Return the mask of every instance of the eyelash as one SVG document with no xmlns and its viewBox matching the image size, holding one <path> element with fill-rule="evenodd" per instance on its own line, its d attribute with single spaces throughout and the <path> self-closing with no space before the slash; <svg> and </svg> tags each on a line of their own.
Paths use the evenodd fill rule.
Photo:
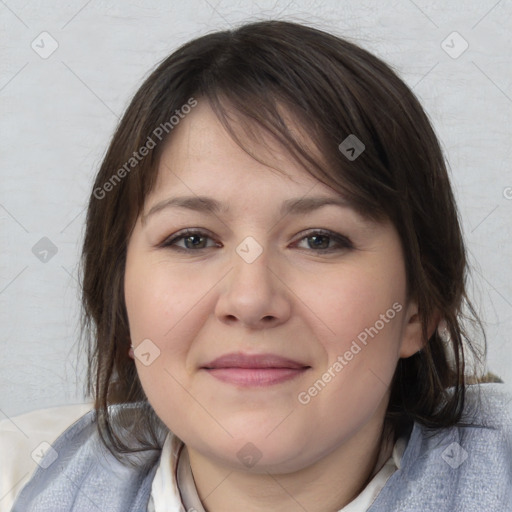
<svg viewBox="0 0 512 512">
<path fill-rule="evenodd" d="M 328 230 L 321 229 L 317 229 L 309 232 L 299 240 L 299 241 L 316 236 L 328 237 L 337 243 L 341 247 L 337 248 L 330 248 L 317 250 L 313 249 L 305 249 L 321 254 L 325 254 L 354 248 L 353 244 L 347 237 Z M 211 238 L 207 232 L 193 229 L 186 229 L 164 240 L 159 246 L 161 248 L 166 248 L 180 252 L 196 252 L 206 249 L 210 249 L 213 247 L 205 247 L 197 249 L 190 249 L 176 246 L 176 242 L 180 241 L 192 236 L 197 236 Z"/>
</svg>

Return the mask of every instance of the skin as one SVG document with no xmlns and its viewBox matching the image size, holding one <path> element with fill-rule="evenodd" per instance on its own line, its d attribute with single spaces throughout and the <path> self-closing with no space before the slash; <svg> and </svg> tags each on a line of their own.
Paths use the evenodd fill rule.
<svg viewBox="0 0 512 512">
<path fill-rule="evenodd" d="M 271 141 L 251 148 L 260 156 L 266 157 L 280 173 L 250 157 L 229 137 L 206 102 L 202 102 L 180 123 L 162 154 L 157 181 L 134 228 L 128 246 L 125 279 L 125 296 L 131 336 L 135 349 L 145 339 L 151 340 L 150 353 L 159 355 L 147 366 L 135 357 L 138 374 L 149 401 L 161 419 L 186 445 L 199 495 L 209 512 L 252 511 L 337 511 L 353 499 L 390 455 L 391 444 L 381 442 L 390 383 L 399 358 L 409 357 L 423 347 L 416 303 L 407 297 L 404 260 L 400 240 L 393 224 L 369 222 L 348 206 L 328 205 L 303 215 L 280 215 L 280 204 L 287 199 L 317 196 L 339 198 L 339 193 L 315 179 Z M 272 353 L 302 362 L 311 367 L 292 380 L 264 387 L 243 387 L 219 381 L 200 367 L 207 362 L 232 351 L 250 354 Z M 306 404 L 300 403 L 297 396 L 311 387 L 351 345 L 360 333 L 377 322 L 396 302 L 403 307 L 342 369 Z M 208 195 L 229 207 L 229 212 L 210 214 L 172 206 L 144 217 L 157 203 L 181 195 Z M 320 238 L 333 251 L 322 254 L 310 238 L 320 228 L 348 237 L 354 247 L 338 245 L 333 237 Z M 235 250 L 248 235 L 254 238 L 264 251 L 254 262 L 248 264 Z M 160 244 L 185 228 L 201 229 L 207 238 L 180 239 L 167 248 Z M 247 467 L 236 453 L 250 442 L 261 457 L 253 467 Z"/>
</svg>

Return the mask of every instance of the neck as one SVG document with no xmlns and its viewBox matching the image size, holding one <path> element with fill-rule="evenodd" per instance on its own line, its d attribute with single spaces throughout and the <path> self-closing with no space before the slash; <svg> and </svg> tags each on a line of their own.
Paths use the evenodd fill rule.
<svg viewBox="0 0 512 512">
<path fill-rule="evenodd" d="M 188 448 L 191 466 L 197 490 L 206 512 L 231 512 L 242 510 L 250 512 L 271 511 L 279 512 L 302 511 L 314 512 L 338 511 L 355 498 L 382 467 L 391 455 L 393 446 L 392 432 L 388 427 L 384 428 L 383 415 L 371 420 L 351 438 L 341 444 L 334 450 L 311 465 L 291 473 L 253 473 L 235 470 L 214 460 L 204 457 L 193 449 Z"/>
</svg>

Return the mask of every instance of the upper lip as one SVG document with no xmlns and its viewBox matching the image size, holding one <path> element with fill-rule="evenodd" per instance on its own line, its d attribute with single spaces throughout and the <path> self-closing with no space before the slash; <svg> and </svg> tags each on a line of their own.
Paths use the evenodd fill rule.
<svg viewBox="0 0 512 512">
<path fill-rule="evenodd" d="M 298 361 L 272 354 L 256 354 L 230 353 L 219 357 L 203 365 L 202 368 L 208 369 L 231 368 L 243 368 L 247 369 L 270 368 L 285 368 L 298 369 L 310 367 Z"/>
</svg>

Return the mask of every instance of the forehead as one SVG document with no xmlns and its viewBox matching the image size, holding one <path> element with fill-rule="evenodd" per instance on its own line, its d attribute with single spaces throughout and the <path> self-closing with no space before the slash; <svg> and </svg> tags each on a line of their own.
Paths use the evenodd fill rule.
<svg viewBox="0 0 512 512">
<path fill-rule="evenodd" d="M 251 223 L 268 222 L 275 223 L 277 219 L 291 218 L 295 215 L 304 217 L 326 206 L 331 217 L 343 211 L 345 220 L 351 219 L 364 230 L 372 233 L 378 227 L 376 221 L 361 213 L 347 196 L 325 184 L 310 174 L 289 151 L 270 136 L 260 133 L 253 139 L 247 138 L 247 133 L 237 132 L 243 135 L 242 148 L 226 130 L 208 103 L 204 102 L 182 120 L 166 145 L 159 161 L 158 176 L 154 188 L 146 199 L 141 218 L 142 225 L 159 212 L 172 210 L 176 216 L 188 212 L 196 212 L 236 222 L 249 218 Z"/>
<path fill-rule="evenodd" d="M 322 191 L 331 195 L 340 195 L 313 176 L 293 157 L 292 153 L 269 134 L 251 124 L 242 123 L 236 119 L 230 120 L 230 125 L 241 144 L 237 143 L 232 136 L 225 128 L 207 101 L 203 100 L 185 117 L 173 131 L 163 150 L 159 161 L 158 176 L 155 191 L 177 187 L 185 189 L 189 187 L 188 192 L 195 193 L 194 187 L 198 187 L 204 192 L 214 189 L 219 191 L 247 186 L 258 187 L 258 190 L 287 186 L 304 193 L 314 187 L 316 192 Z M 290 125 L 295 137 L 299 136 L 303 144 L 312 145 L 294 126 Z"/>
</svg>

